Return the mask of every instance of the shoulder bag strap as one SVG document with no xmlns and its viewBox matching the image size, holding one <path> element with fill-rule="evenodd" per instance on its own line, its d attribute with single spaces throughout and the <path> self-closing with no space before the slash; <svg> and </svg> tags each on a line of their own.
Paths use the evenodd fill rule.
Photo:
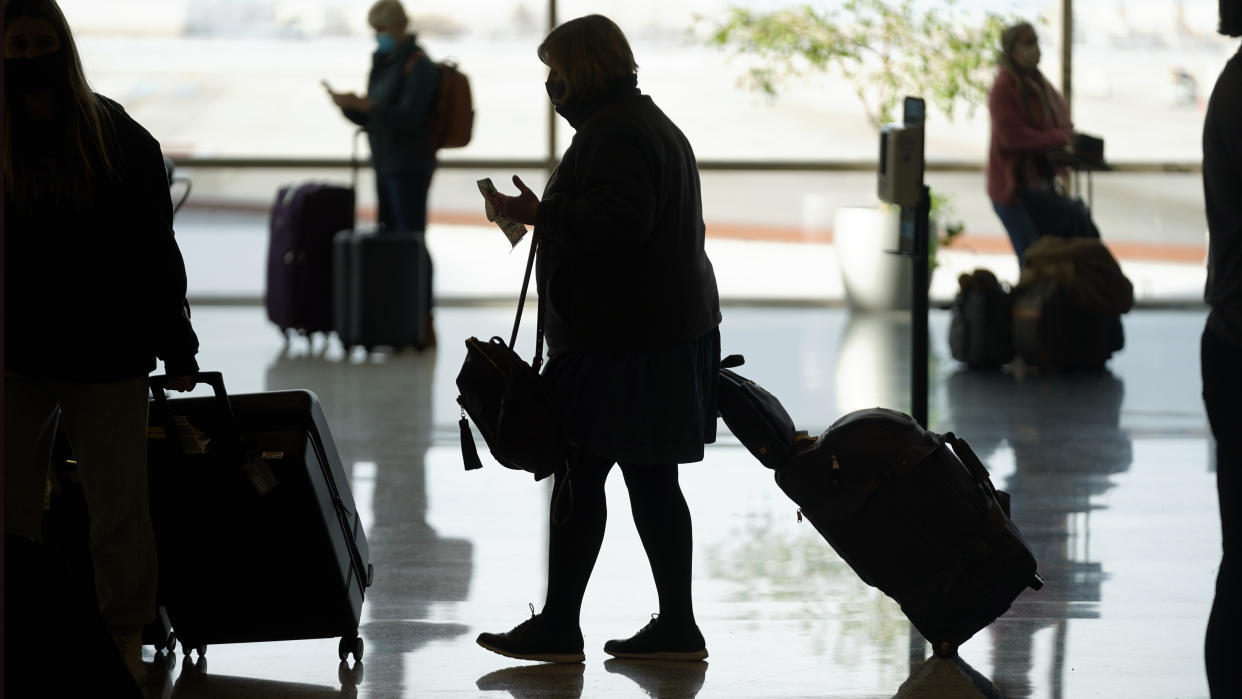
<svg viewBox="0 0 1242 699">
<path fill-rule="evenodd" d="M 508 348 L 513 349 L 515 345 L 533 268 L 539 239 L 536 231 L 531 233 L 531 246 L 528 258 L 511 337 Z M 532 365 L 537 371 L 542 362 L 543 330 L 543 305 L 541 302 L 538 314 L 536 337 L 536 354 Z"/>
</svg>

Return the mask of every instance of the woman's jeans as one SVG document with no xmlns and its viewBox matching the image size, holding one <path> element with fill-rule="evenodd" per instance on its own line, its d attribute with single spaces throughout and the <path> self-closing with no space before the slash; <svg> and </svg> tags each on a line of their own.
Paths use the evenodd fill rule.
<svg viewBox="0 0 1242 699">
<path fill-rule="evenodd" d="M 993 209 L 1000 219 L 1006 231 L 1021 265 L 1022 257 L 1025 250 L 1040 236 L 1035 223 L 1021 202 L 1017 201 L 1012 205 L 1004 205 L 992 200 Z"/>
<path fill-rule="evenodd" d="M 155 618 L 158 568 L 155 541 L 149 511 L 147 449 L 148 380 L 145 376 L 117 381 L 93 383 L 35 378 L 6 371 L 4 388 L 5 532 L 41 540 L 43 507 L 47 487 L 53 435 L 59 421 L 66 433 L 75 455 L 90 519 L 90 540 L 96 592 L 103 619 L 114 633 L 130 633 Z"/>
<path fill-rule="evenodd" d="M 382 230 L 409 232 L 425 232 L 427 224 L 427 196 L 435 165 L 433 160 L 400 172 L 383 174 L 376 172 L 378 207 L 378 222 Z M 434 306 L 431 257 L 428 253 L 424 286 L 429 303 Z"/>
</svg>

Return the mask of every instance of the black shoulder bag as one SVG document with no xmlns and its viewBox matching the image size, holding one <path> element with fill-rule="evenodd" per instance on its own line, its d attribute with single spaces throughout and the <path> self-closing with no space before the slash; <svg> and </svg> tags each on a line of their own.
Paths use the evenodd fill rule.
<svg viewBox="0 0 1242 699">
<path fill-rule="evenodd" d="M 467 416 L 477 425 L 495 459 L 503 466 L 532 473 L 538 481 L 567 465 L 571 447 L 567 439 L 551 393 L 538 374 L 543 360 L 543 303 L 539 303 L 536 337 L 536 350 L 533 363 L 529 365 L 518 356 L 514 349 L 538 244 L 537 234 L 532 234 L 532 242 L 510 341 L 506 344 L 502 338 L 495 336 L 485 343 L 474 336 L 466 340 L 467 354 L 456 380 L 460 394 L 457 400 L 462 410 L 460 425 L 462 455 L 467 471 L 482 467 L 468 423 Z"/>
</svg>

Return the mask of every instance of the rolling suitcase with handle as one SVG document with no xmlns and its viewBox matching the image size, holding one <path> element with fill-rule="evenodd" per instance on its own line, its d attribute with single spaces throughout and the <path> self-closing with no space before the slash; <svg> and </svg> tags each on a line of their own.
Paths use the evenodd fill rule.
<svg viewBox="0 0 1242 699">
<path fill-rule="evenodd" d="M 342 231 L 335 237 L 333 245 L 334 288 L 333 297 L 333 324 L 340 340 L 347 352 L 358 345 L 370 352 L 376 347 L 385 346 L 397 349 L 408 347 L 423 350 L 429 343 L 428 317 L 430 312 L 427 277 L 430 272 L 430 262 L 423 232 Z"/>
<path fill-rule="evenodd" d="M 269 319 L 284 332 L 296 331 L 307 335 L 332 331 L 332 240 L 339 231 L 352 229 L 354 225 L 355 190 L 351 187 L 324 183 L 305 183 L 280 187 L 270 213 L 265 305 Z"/>
<path fill-rule="evenodd" d="M 342 465 L 317 396 L 306 390 L 227 395 L 220 373 L 204 372 L 198 381 L 212 385 L 215 396 L 168 399 L 163 392 L 165 377 L 152 377 L 153 401 L 149 436 L 152 512 L 160 563 L 160 594 L 185 654 L 197 648 L 201 656 L 209 644 L 341 637 L 338 656 L 362 658 L 363 644 L 358 632 L 365 592 L 374 577 L 366 539 Z"/>
<path fill-rule="evenodd" d="M 800 452 L 776 471 L 777 485 L 799 505 L 800 511 L 861 578 L 897 601 L 908 618 L 943 658 L 954 655 L 958 646 L 1007 611 L 1024 588 L 1040 589 L 1043 585 L 1030 546 L 1009 517 L 1007 494 L 994 489 L 986 469 L 966 443 L 952 434 L 940 435 L 923 429 L 912 417 L 896 411 L 877 408 L 849 413 L 831 425 L 809 449 Z"/>
</svg>

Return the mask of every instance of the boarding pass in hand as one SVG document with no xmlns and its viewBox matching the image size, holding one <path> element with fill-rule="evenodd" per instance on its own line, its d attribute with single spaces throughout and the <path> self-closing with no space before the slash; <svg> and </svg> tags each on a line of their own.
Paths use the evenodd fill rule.
<svg viewBox="0 0 1242 699">
<path fill-rule="evenodd" d="M 490 201 L 486 198 L 488 194 L 497 193 L 489 177 L 477 181 L 478 188 L 485 198 L 485 212 L 488 220 L 497 224 L 514 248 L 527 232 L 526 226 L 521 223 L 496 214 Z"/>
</svg>

